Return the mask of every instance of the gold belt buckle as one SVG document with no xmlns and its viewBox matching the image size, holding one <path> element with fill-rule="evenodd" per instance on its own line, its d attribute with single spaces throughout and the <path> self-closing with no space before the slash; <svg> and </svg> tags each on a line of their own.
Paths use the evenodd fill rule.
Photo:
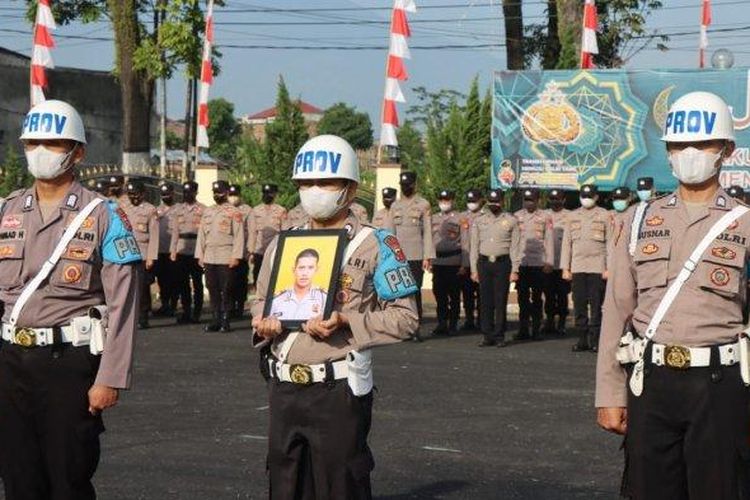
<svg viewBox="0 0 750 500">
<path fill-rule="evenodd" d="M 290 378 L 293 383 L 300 385 L 308 385 L 312 384 L 313 380 L 313 375 L 312 370 L 308 365 L 295 364 L 290 367 Z"/>
<path fill-rule="evenodd" d="M 20 328 L 15 331 L 14 338 L 15 342 L 14 343 L 23 347 L 28 348 L 34 346 L 36 343 L 36 335 L 33 329 L 27 328 Z"/>
<path fill-rule="evenodd" d="M 493 255 L 488 257 L 488 261 L 491 263 L 495 263 L 497 259 L 497 257 Z"/>
<path fill-rule="evenodd" d="M 669 345 L 665 347 L 664 353 L 665 365 L 671 368 L 683 370 L 690 368 L 691 358 L 689 348 L 681 346 Z"/>
</svg>

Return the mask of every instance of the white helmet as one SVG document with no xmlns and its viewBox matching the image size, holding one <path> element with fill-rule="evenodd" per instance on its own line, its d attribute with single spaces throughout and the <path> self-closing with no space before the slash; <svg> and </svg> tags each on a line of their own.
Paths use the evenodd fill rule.
<svg viewBox="0 0 750 500">
<path fill-rule="evenodd" d="M 34 106 L 27 114 L 24 120 L 21 140 L 37 140 L 64 139 L 76 141 L 85 144 L 86 140 L 83 122 L 77 111 L 69 104 L 63 101 L 55 100 L 48 100 Z"/>
<path fill-rule="evenodd" d="M 360 180 L 358 160 L 355 151 L 347 141 L 340 137 L 332 135 L 321 135 L 308 140 L 297 153 L 293 169 L 292 180 L 345 179 L 355 182 L 359 184 Z"/>
<path fill-rule="evenodd" d="M 671 142 L 693 142 L 719 139 L 735 141 L 733 117 L 729 108 L 722 98 L 712 93 L 706 92 L 691 92 L 681 97 L 672 104 L 667 115 L 662 141 Z"/>
</svg>

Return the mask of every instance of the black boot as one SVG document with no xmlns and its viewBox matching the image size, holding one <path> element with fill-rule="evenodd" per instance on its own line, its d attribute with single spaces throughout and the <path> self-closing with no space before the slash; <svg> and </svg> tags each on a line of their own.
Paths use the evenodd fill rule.
<svg viewBox="0 0 750 500">
<path fill-rule="evenodd" d="M 193 314 L 189 316 L 189 320 L 191 323 L 198 324 L 201 322 L 201 312 L 202 312 L 201 308 L 196 308 L 193 313 Z"/>
<path fill-rule="evenodd" d="M 541 317 L 534 317 L 536 318 L 532 318 L 532 329 L 531 336 L 532 340 L 541 340 L 541 334 L 540 330 L 541 326 Z"/>
<path fill-rule="evenodd" d="M 557 333 L 561 336 L 565 336 L 566 334 L 566 316 L 561 316 L 558 318 L 557 327 Z"/>
<path fill-rule="evenodd" d="M 217 312 L 213 312 L 211 322 L 204 327 L 204 332 L 208 333 L 209 332 L 216 332 L 220 330 L 221 326 L 221 318 Z"/>
<path fill-rule="evenodd" d="M 219 332 L 223 333 L 227 333 L 231 331 L 229 317 L 229 313 L 224 312 L 226 313 L 223 313 L 221 318 Z"/>
<path fill-rule="evenodd" d="M 516 335 L 516 340 L 525 340 L 529 338 L 529 329 L 528 324 L 529 323 L 525 322 L 520 324 L 519 330 L 517 336 Z"/>
<path fill-rule="evenodd" d="M 440 322 L 437 326 L 432 332 L 433 337 L 434 336 L 442 336 L 447 334 L 448 332 L 445 323 Z"/>
<path fill-rule="evenodd" d="M 557 332 L 555 325 L 554 318 L 552 317 L 547 317 L 545 322 L 544 331 L 545 334 L 549 335 L 553 334 Z"/>
<path fill-rule="evenodd" d="M 176 319 L 177 324 L 186 324 L 191 323 L 191 313 L 189 308 L 187 309 L 183 309 L 183 313 L 179 316 L 178 315 L 177 320 Z"/>
</svg>

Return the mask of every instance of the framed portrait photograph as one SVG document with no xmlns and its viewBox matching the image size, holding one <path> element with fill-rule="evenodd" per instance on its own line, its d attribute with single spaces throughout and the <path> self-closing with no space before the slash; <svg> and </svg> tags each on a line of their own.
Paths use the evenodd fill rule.
<svg viewBox="0 0 750 500">
<path fill-rule="evenodd" d="M 264 317 L 275 316 L 280 320 L 284 328 L 297 329 L 307 320 L 319 316 L 325 319 L 330 317 L 334 303 L 343 254 L 348 241 L 345 229 L 339 230 L 304 230 L 282 231 L 279 236 L 264 308 Z"/>
</svg>

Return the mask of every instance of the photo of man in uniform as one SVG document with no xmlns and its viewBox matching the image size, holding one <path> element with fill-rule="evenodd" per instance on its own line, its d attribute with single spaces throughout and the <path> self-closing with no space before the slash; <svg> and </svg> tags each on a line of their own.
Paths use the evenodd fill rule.
<svg viewBox="0 0 750 500">
<path fill-rule="evenodd" d="M 297 255 L 293 269 L 294 285 L 274 296 L 271 311 L 271 315 L 281 320 L 304 320 L 323 315 L 328 294 L 325 290 L 313 285 L 314 277 L 318 271 L 319 255 L 315 249 L 307 248 Z"/>
</svg>

